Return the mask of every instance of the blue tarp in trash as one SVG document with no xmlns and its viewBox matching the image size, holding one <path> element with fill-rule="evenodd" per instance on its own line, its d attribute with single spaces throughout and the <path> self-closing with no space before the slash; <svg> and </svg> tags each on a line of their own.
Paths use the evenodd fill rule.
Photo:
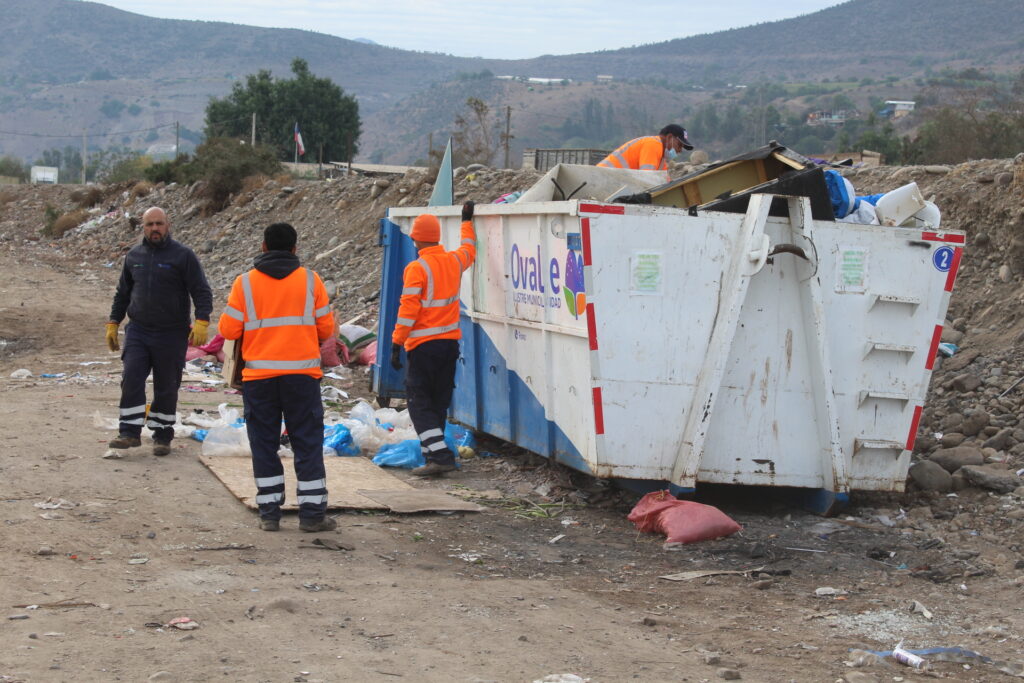
<svg viewBox="0 0 1024 683">
<path fill-rule="evenodd" d="M 421 451 L 420 441 L 416 439 L 409 439 L 396 444 L 386 444 L 379 449 L 372 461 L 379 466 L 397 467 L 411 469 L 425 465 L 426 461 Z M 458 447 L 475 447 L 475 439 L 471 431 L 460 425 L 448 422 L 445 428 L 445 443 L 456 455 L 456 465 L 460 466 L 458 459 Z"/>
</svg>

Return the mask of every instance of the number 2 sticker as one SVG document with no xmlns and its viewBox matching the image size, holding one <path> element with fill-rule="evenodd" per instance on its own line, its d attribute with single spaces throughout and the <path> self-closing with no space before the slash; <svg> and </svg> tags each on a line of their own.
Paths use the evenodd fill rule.
<svg viewBox="0 0 1024 683">
<path fill-rule="evenodd" d="M 935 250 L 932 258 L 934 267 L 941 272 L 948 272 L 950 269 L 953 261 L 954 253 L 953 249 L 948 246 L 943 246 Z"/>
</svg>

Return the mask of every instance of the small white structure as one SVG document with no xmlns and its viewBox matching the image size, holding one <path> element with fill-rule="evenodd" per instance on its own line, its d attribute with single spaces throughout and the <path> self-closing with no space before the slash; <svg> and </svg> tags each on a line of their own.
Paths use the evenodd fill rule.
<svg viewBox="0 0 1024 683">
<path fill-rule="evenodd" d="M 914 111 L 916 103 L 915 101 L 900 101 L 890 100 L 885 103 L 890 111 L 892 118 L 897 119 L 905 116 Z"/>
<path fill-rule="evenodd" d="M 58 183 L 59 173 L 59 169 L 56 167 L 32 166 L 30 172 L 30 182 L 34 184 L 54 184 Z"/>
</svg>

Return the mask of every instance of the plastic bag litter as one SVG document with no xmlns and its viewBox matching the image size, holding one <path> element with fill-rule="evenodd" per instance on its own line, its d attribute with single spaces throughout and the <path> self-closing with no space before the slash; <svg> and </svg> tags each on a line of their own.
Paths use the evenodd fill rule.
<svg viewBox="0 0 1024 683">
<path fill-rule="evenodd" d="M 32 377 L 32 373 L 27 369 L 21 368 L 14 371 L 10 374 L 10 377 L 16 379 L 24 379 Z"/>
<path fill-rule="evenodd" d="M 360 454 L 360 449 L 354 442 L 350 430 L 344 425 L 339 423 L 327 426 L 325 425 L 324 431 L 323 452 L 325 456 L 355 456 Z"/>
<path fill-rule="evenodd" d="M 727 536 L 742 529 L 740 525 L 715 507 L 694 502 L 677 500 L 668 490 L 650 492 L 642 498 L 628 515 L 628 519 L 634 523 L 638 531 L 662 533 L 667 536 L 665 545 L 685 544 Z"/>
<path fill-rule="evenodd" d="M 371 461 L 379 466 L 397 467 L 411 469 L 425 465 L 425 459 L 422 453 L 419 439 L 410 439 L 394 444 L 386 444 L 381 446 Z"/>
<path fill-rule="evenodd" d="M 243 425 L 220 425 L 209 429 L 202 443 L 202 456 L 250 456 L 250 447 L 247 432 Z"/>
<path fill-rule="evenodd" d="M 363 452 L 376 453 L 382 445 L 395 444 L 405 440 L 417 438 L 407 411 L 398 412 L 387 408 L 375 411 L 370 404 L 360 400 L 350 411 L 348 419 L 341 418 L 337 420 L 351 431 L 354 442 Z"/>
<path fill-rule="evenodd" d="M 99 410 L 94 412 L 93 419 L 93 426 L 98 429 L 110 431 L 114 431 L 119 429 L 119 422 L 118 418 L 112 418 L 104 417 Z"/>
</svg>

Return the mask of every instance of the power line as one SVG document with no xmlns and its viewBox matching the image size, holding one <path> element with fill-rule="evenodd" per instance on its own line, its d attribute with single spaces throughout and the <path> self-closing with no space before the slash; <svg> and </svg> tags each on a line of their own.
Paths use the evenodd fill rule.
<svg viewBox="0 0 1024 683">
<path fill-rule="evenodd" d="M 101 137 L 110 137 L 121 136 L 138 133 L 142 133 L 176 126 L 179 122 L 173 122 L 152 127 L 134 130 L 99 133 L 86 132 L 85 135 L 92 138 Z M 77 133 L 64 135 L 60 135 L 33 133 L 28 133 L 12 131 L 0 130 L 0 135 L 9 135 L 26 137 L 47 138 L 78 138 L 83 133 Z M 249 115 L 219 122 L 213 125 L 218 126 L 249 119 Z"/>
</svg>

